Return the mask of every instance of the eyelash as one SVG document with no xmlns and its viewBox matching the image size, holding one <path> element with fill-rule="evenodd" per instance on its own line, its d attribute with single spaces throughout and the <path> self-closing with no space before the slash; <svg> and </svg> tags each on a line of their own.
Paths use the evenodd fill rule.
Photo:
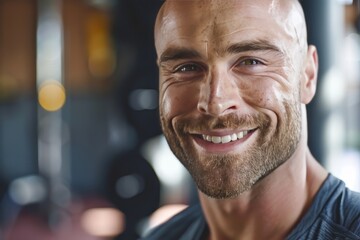
<svg viewBox="0 0 360 240">
<path fill-rule="evenodd" d="M 192 72 L 197 71 L 202 69 L 201 66 L 198 65 L 194 63 L 189 63 L 187 64 L 183 64 L 179 66 L 178 66 L 174 69 L 174 73 L 181 73 Z M 188 67 L 192 68 L 189 70 L 185 70 L 185 68 L 190 68 Z"/>
<path fill-rule="evenodd" d="M 247 65 L 245 66 L 254 65 L 261 65 L 264 63 L 259 60 L 255 59 L 243 59 L 245 60 L 241 60 L 238 65 Z M 246 64 L 245 62 L 250 62 L 250 64 Z"/>
<path fill-rule="evenodd" d="M 176 73 L 180 73 L 195 72 L 203 69 L 202 67 L 195 63 L 186 63 L 188 64 L 183 64 L 176 67 L 173 72 Z M 261 61 L 257 59 L 249 58 L 244 58 L 240 60 L 234 65 L 236 66 L 252 66 L 259 65 L 263 65 L 265 64 Z M 186 70 L 186 68 L 191 68 L 190 70 Z"/>
</svg>

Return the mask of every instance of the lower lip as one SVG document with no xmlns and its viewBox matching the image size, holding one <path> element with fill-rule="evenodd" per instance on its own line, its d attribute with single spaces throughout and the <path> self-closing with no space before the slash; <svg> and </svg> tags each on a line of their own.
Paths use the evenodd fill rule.
<svg viewBox="0 0 360 240">
<path fill-rule="evenodd" d="M 255 132 L 256 131 L 249 132 L 246 136 L 241 139 L 235 140 L 237 141 L 233 141 L 226 143 L 222 143 L 216 144 L 205 140 L 198 136 L 193 138 L 196 143 L 207 152 L 214 153 L 223 153 L 236 150 L 239 146 L 244 144 Z"/>
</svg>

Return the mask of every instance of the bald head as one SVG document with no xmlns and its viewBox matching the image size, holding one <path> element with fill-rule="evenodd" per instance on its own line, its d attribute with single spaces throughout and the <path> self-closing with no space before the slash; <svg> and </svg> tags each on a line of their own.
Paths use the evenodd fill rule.
<svg viewBox="0 0 360 240">
<path fill-rule="evenodd" d="M 220 38 L 239 33 L 254 35 L 258 32 L 263 31 L 264 36 L 269 38 L 274 34 L 283 39 L 295 44 L 291 50 L 294 51 L 294 46 L 298 47 L 301 52 L 305 53 L 307 48 L 307 39 L 306 26 L 303 11 L 301 6 L 297 0 L 244 0 L 240 1 L 236 0 L 194 0 L 190 1 L 176 0 L 167 0 L 163 5 L 158 14 L 155 29 L 155 41 L 158 57 L 163 50 L 164 44 L 174 40 L 170 38 L 176 35 L 179 39 L 195 37 L 210 44 L 212 39 L 216 45 L 221 40 Z M 283 46 L 284 50 L 290 46 Z"/>
</svg>

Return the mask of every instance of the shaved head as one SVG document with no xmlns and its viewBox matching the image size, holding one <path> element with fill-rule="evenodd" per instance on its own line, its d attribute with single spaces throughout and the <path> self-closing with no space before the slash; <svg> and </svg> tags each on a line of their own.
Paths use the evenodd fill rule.
<svg viewBox="0 0 360 240">
<path fill-rule="evenodd" d="M 307 33 L 304 15 L 302 8 L 298 0 L 257 0 L 256 3 L 251 0 L 193 0 L 189 1 L 179 0 L 166 0 L 158 14 L 155 26 L 155 45 L 157 50 L 158 56 L 162 49 L 162 44 L 173 32 L 190 25 L 195 26 L 203 25 L 200 34 L 205 37 L 211 34 L 221 38 L 221 31 L 215 26 L 220 26 L 226 21 L 242 21 L 241 18 L 242 13 L 255 13 L 251 16 L 246 18 L 248 21 L 257 16 L 264 16 L 263 26 L 267 24 L 267 20 L 271 20 L 281 26 L 282 30 L 291 40 L 297 44 L 303 54 L 305 54 L 307 49 Z M 229 12 L 229 8 L 238 13 L 238 19 L 233 19 L 225 20 L 223 16 Z"/>
</svg>

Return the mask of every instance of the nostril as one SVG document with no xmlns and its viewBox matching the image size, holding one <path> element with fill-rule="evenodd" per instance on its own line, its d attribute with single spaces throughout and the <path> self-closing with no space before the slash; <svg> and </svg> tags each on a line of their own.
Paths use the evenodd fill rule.
<svg viewBox="0 0 360 240">
<path fill-rule="evenodd" d="M 208 112 L 207 108 L 205 104 L 199 102 L 197 106 L 198 111 L 202 113 L 207 113 Z"/>
<path fill-rule="evenodd" d="M 198 105 L 198 111 L 202 113 L 210 115 L 217 116 L 229 113 L 229 111 L 234 111 L 238 109 L 238 105 L 237 107 L 236 103 L 237 102 L 230 99 L 212 99 L 212 101 L 208 102 L 199 102 Z"/>
<path fill-rule="evenodd" d="M 237 85 L 236 84 L 236 80 L 223 71 L 217 71 L 213 72 L 205 82 L 200 86 L 199 99 L 197 108 L 199 112 L 204 113 L 210 115 L 217 116 L 225 114 L 231 111 L 237 110 L 241 101 L 241 96 Z"/>
</svg>

